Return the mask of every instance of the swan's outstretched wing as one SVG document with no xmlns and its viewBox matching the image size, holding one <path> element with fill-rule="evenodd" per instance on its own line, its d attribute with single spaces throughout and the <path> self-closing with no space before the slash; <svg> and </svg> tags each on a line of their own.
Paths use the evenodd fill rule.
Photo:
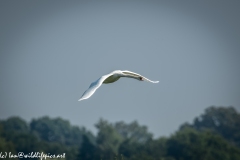
<svg viewBox="0 0 240 160">
<path fill-rule="evenodd" d="M 147 81 L 153 83 L 157 83 L 160 81 L 152 81 L 141 75 L 127 70 L 125 70 L 121 72 L 123 73 L 123 74 L 128 77 L 133 78 L 134 78 Z"/>
<path fill-rule="evenodd" d="M 112 75 L 113 74 L 107 74 L 109 75 L 105 75 L 99 78 L 99 79 L 92 83 L 91 84 L 88 89 L 84 92 L 82 96 L 78 101 L 80 101 L 86 99 L 87 99 L 93 95 L 96 90 L 100 87 L 105 79 Z"/>
<path fill-rule="evenodd" d="M 97 89 L 101 86 L 103 82 L 106 83 L 110 83 L 114 82 L 120 78 L 120 77 L 124 77 L 135 78 L 135 79 L 148 81 L 152 83 L 157 83 L 160 81 L 152 81 L 141 75 L 130 71 L 125 70 L 123 71 L 117 70 L 103 76 L 91 84 L 88 89 L 84 92 L 82 96 L 78 101 L 80 101 L 86 99 L 87 99 L 92 96 Z M 116 77 L 109 77 L 113 75 Z M 106 79 L 109 78 L 111 79 Z"/>
</svg>

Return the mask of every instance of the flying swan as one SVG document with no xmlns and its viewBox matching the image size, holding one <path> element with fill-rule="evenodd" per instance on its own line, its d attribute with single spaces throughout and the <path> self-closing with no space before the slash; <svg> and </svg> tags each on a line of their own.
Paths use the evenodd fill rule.
<svg viewBox="0 0 240 160">
<path fill-rule="evenodd" d="M 97 89 L 103 84 L 101 83 L 109 84 L 107 83 L 112 83 L 118 80 L 119 78 L 124 77 L 133 78 L 141 81 L 145 81 L 143 80 L 153 83 L 157 83 L 160 81 L 152 81 L 141 75 L 130 71 L 124 70 L 125 71 L 118 70 L 116 70 L 106 75 L 104 75 L 90 85 L 88 89 L 84 92 L 82 96 L 78 101 L 80 101 L 86 99 L 87 99 L 92 96 Z"/>
</svg>

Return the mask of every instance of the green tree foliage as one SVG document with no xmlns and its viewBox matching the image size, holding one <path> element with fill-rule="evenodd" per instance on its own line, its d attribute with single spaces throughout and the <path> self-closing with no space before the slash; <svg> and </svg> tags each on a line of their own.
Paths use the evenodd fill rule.
<svg viewBox="0 0 240 160">
<path fill-rule="evenodd" d="M 75 156 L 76 157 L 78 153 L 77 147 L 73 146 L 62 145 L 62 144 L 56 142 L 52 142 L 40 141 L 41 142 L 37 145 L 39 145 L 39 150 L 37 151 L 41 152 L 54 154 L 56 155 L 65 153 L 66 157 L 67 160 L 74 160 Z"/>
<path fill-rule="evenodd" d="M 236 146 L 240 147 L 240 113 L 239 113 L 232 107 L 216 107 L 212 106 L 212 107 L 207 108 L 203 114 L 195 119 L 193 125 L 185 124 L 185 126 L 193 127 L 194 128 L 200 131 L 204 130 L 209 129 L 219 134 L 233 144 L 238 145 Z M 184 124 L 183 126 L 180 128 L 184 128 Z"/>
<path fill-rule="evenodd" d="M 89 132 L 87 132 L 85 128 L 81 128 L 81 130 L 79 127 L 73 126 L 70 125 L 69 121 L 58 118 L 50 119 L 50 118 L 46 116 L 38 119 L 33 119 L 30 124 L 31 130 L 32 131 L 42 140 L 49 142 L 57 142 L 66 145 L 75 145 L 77 146 L 81 144 L 82 140 L 82 135 L 88 135 L 92 140 L 94 139 L 92 134 Z"/>
<path fill-rule="evenodd" d="M 98 131 L 96 137 L 84 128 L 80 128 L 76 126 L 72 126 L 69 121 L 58 118 L 43 117 L 38 119 L 33 119 L 30 124 L 18 117 L 12 117 L 6 120 L 0 120 L 0 152 L 9 152 L 17 154 L 19 152 L 29 153 L 32 152 L 41 152 L 53 154 L 66 154 L 66 160 L 94 160 L 98 159 L 107 160 L 142 160 L 207 160 L 236 160 L 240 159 L 239 134 L 240 136 L 240 117 L 238 112 L 232 107 L 208 107 L 201 116 L 197 117 L 192 125 L 188 124 L 182 125 L 178 131 L 169 137 L 161 137 L 154 140 L 152 134 L 148 131 L 147 126 L 140 125 L 135 121 L 128 124 L 123 122 L 109 123 L 108 121 L 101 119 L 97 122 L 96 127 Z"/>
<path fill-rule="evenodd" d="M 166 144 L 167 138 L 162 137 L 162 138 L 157 139 L 155 140 L 151 140 L 147 142 L 144 144 L 136 142 L 132 142 L 131 140 L 125 140 L 121 145 L 119 149 L 119 153 L 123 154 L 125 158 L 125 159 L 130 160 L 146 159 L 151 160 L 174 160 L 174 158 L 170 156 L 167 156 Z"/>
<path fill-rule="evenodd" d="M 39 151 L 38 140 L 36 136 L 32 134 L 28 133 L 20 133 L 22 134 L 17 134 L 11 139 L 12 143 L 14 143 L 16 151 L 17 152 L 21 152 L 28 153 L 35 152 Z"/>
<path fill-rule="evenodd" d="M 38 141 L 37 137 L 30 133 L 30 132 L 27 122 L 22 119 L 18 117 L 11 117 L 5 121 L 1 121 L 0 123 L 2 127 L 1 136 L 6 140 L 7 144 L 11 144 L 15 146 L 11 148 L 12 151 L 14 147 L 14 151 L 11 153 L 16 153 L 21 152 L 28 153 L 38 151 Z"/>
<path fill-rule="evenodd" d="M 3 138 L 0 137 L 0 155 L 1 153 L 0 157 L 4 156 L 2 157 L 5 157 L 2 159 L 8 160 L 12 159 L 8 157 L 5 153 L 9 154 L 8 153 L 10 152 L 14 154 L 16 154 L 15 147 L 14 149 L 14 144 L 10 142 L 8 142 Z"/>
<path fill-rule="evenodd" d="M 122 122 L 119 122 L 115 123 L 114 127 L 117 132 L 125 139 L 130 139 L 128 140 L 135 141 L 140 143 L 144 143 L 152 139 L 153 136 L 152 133 L 149 133 L 148 130 L 146 126 L 140 126 L 137 121 L 133 121 L 132 123 L 128 124 L 125 123 L 121 121 Z"/>
<path fill-rule="evenodd" d="M 100 159 L 100 157 L 98 157 L 100 151 L 97 147 L 97 146 L 92 143 L 86 135 L 83 135 L 83 141 L 81 146 L 80 147 L 78 155 L 76 158 L 76 160 L 89 160 Z"/>
<path fill-rule="evenodd" d="M 3 130 L 6 130 L 10 132 L 18 132 L 27 133 L 29 130 L 28 123 L 27 125 L 26 121 L 19 117 L 11 117 L 6 120 L 5 121 L 1 120 L 0 123 L 1 123 L 3 128 L 5 129 Z"/>
<path fill-rule="evenodd" d="M 198 132 L 196 129 L 188 128 L 187 127 L 179 131 L 169 138 L 166 143 L 167 155 L 173 157 L 177 160 L 189 160 L 187 159 L 196 160 L 206 160 L 210 159 L 225 160 L 229 160 L 240 159 L 240 149 L 234 146 L 233 146 L 229 143 L 222 137 L 221 136 L 208 131 Z"/>
<path fill-rule="evenodd" d="M 140 125 L 135 121 L 129 124 L 127 124 L 123 122 L 116 122 L 115 124 L 109 123 L 106 120 L 100 119 L 98 123 L 96 125 L 97 130 L 98 128 L 98 133 L 96 139 L 97 145 L 101 153 L 101 158 L 104 159 L 112 159 L 117 156 L 120 152 L 119 153 L 119 148 L 123 141 L 128 142 L 134 144 L 138 144 L 139 143 L 143 145 L 144 144 L 151 140 L 152 140 L 152 133 L 149 133 L 147 128 L 146 126 L 142 126 Z"/>
<path fill-rule="evenodd" d="M 120 145 L 123 140 L 122 136 L 114 129 L 113 125 L 107 122 L 106 120 L 100 119 L 98 123 L 95 125 L 98 130 L 98 133 L 96 139 L 97 144 L 101 152 L 101 158 L 104 159 L 113 159 L 115 155 L 119 154 L 118 153 L 118 149 Z"/>
<path fill-rule="evenodd" d="M 29 127 L 28 123 L 18 117 L 12 117 L 8 119 L 0 121 L 0 135 L 1 135 L 0 140 L 1 144 L 0 145 L 0 149 L 4 147 L 6 149 L 0 150 L 5 152 L 10 151 L 13 153 L 23 152 L 27 154 L 33 152 L 41 152 L 53 154 L 59 154 L 66 153 L 66 159 L 69 160 L 75 159 L 75 158 L 78 153 L 78 146 L 80 146 L 82 141 L 82 136 L 84 135 L 88 136 L 91 141 L 95 141 L 94 137 L 91 132 L 88 131 L 84 128 L 80 128 L 75 126 L 71 126 L 69 122 L 60 118 L 52 119 L 48 117 L 43 117 L 36 120 L 32 120 Z"/>
<path fill-rule="evenodd" d="M 15 148 L 13 143 L 8 141 L 7 142 L 5 138 L 3 138 L 3 125 L 4 124 L 0 123 L 0 153 L 2 153 L 1 157 L 2 156 L 4 156 L 4 159 L 8 160 L 12 159 L 10 158 L 7 156 L 6 156 L 5 152 L 7 153 L 12 152 L 10 153 L 16 154 Z"/>
</svg>

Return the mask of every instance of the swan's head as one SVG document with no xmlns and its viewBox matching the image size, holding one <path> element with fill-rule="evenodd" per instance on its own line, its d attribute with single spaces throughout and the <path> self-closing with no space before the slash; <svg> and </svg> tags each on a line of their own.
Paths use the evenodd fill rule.
<svg viewBox="0 0 240 160">
<path fill-rule="evenodd" d="M 122 73 L 120 73 L 122 77 L 134 78 L 135 79 L 140 81 L 144 81 L 144 77 L 143 77 L 140 75 L 127 71 L 119 71 Z"/>
<path fill-rule="evenodd" d="M 139 79 L 141 81 L 145 81 L 142 79 L 144 78 L 140 76 Z"/>
</svg>

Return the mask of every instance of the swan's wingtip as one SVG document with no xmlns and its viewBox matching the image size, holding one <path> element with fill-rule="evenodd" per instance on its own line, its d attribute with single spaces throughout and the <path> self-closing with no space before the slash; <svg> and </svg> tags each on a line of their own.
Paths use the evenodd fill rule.
<svg viewBox="0 0 240 160">
<path fill-rule="evenodd" d="M 77 101 L 82 101 L 84 99 L 81 98 Z"/>
</svg>

